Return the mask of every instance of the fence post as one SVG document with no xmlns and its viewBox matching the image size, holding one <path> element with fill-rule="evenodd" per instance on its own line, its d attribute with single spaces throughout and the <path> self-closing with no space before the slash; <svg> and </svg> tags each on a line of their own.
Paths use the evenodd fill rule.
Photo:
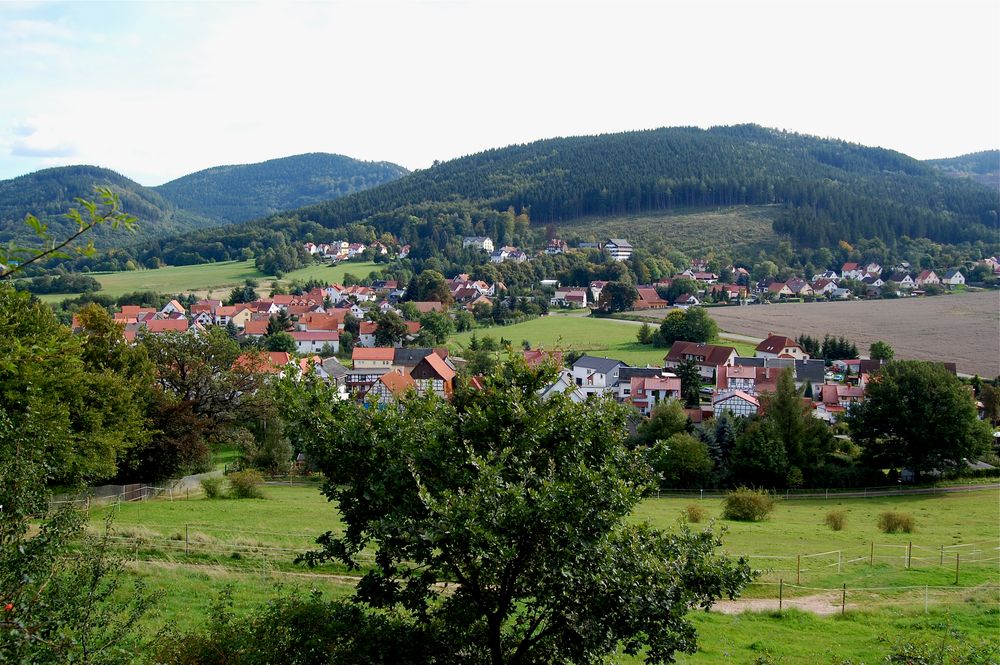
<svg viewBox="0 0 1000 665">
<path fill-rule="evenodd" d="M 838 573 L 842 573 L 842 563 L 843 561 L 842 550 L 838 550 Z"/>
<path fill-rule="evenodd" d="M 703 500 L 704 496 L 703 497 L 704 491 L 703 489 L 700 489 L 700 495 L 699 499 L 702 500 Z"/>
<path fill-rule="evenodd" d="M 925 585 L 925 614 L 928 614 L 928 587 L 929 586 Z"/>
<path fill-rule="evenodd" d="M 944 545 L 941 545 L 940 550 L 940 561 L 939 565 L 943 565 L 944 551 Z"/>
<path fill-rule="evenodd" d="M 187 556 L 189 553 L 189 525 L 185 523 L 185 555 Z"/>
<path fill-rule="evenodd" d="M 875 544 L 873 540 L 871 544 L 870 561 L 870 567 L 873 567 L 874 555 Z"/>
<path fill-rule="evenodd" d="M 845 612 L 846 608 L 846 582 L 843 586 L 842 597 L 842 616 Z"/>
<path fill-rule="evenodd" d="M 779 579 L 779 612 L 783 611 L 783 579 Z"/>
<path fill-rule="evenodd" d="M 909 541 L 907 552 L 907 564 L 906 566 L 907 570 L 911 569 L 912 553 L 912 541 Z"/>
<path fill-rule="evenodd" d="M 956 552 L 955 578 L 955 585 L 957 586 L 959 583 L 959 579 L 960 557 L 960 553 Z"/>
<path fill-rule="evenodd" d="M 798 586 L 801 582 L 801 557 L 800 553 L 797 557 L 796 583 Z"/>
</svg>

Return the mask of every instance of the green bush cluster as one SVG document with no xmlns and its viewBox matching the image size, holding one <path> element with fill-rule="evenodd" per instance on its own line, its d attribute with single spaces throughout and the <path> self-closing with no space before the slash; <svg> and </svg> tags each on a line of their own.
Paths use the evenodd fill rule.
<svg viewBox="0 0 1000 665">
<path fill-rule="evenodd" d="M 878 518 L 878 528 L 885 533 L 912 533 L 915 529 L 915 520 L 913 516 L 907 513 L 895 511 L 888 511 L 880 514 Z"/>
<path fill-rule="evenodd" d="M 766 520 L 774 508 L 775 502 L 773 496 L 767 492 L 742 487 L 731 491 L 727 494 L 723 502 L 723 517 L 727 520 L 756 522 Z"/>
</svg>

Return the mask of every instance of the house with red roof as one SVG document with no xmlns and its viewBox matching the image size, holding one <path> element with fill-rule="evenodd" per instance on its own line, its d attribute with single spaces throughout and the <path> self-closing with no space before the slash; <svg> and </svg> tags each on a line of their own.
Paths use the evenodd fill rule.
<svg viewBox="0 0 1000 665">
<path fill-rule="evenodd" d="M 802 360 L 809 359 L 810 356 L 804 351 L 799 343 L 789 337 L 771 334 L 765 340 L 758 344 L 755 350 L 755 357 L 772 358 L 792 358 Z"/>
<path fill-rule="evenodd" d="M 394 403 L 409 391 L 416 390 L 416 383 L 412 377 L 398 370 L 392 370 L 380 375 L 365 395 L 365 400 L 381 403 Z"/>
<path fill-rule="evenodd" d="M 717 395 L 713 400 L 712 405 L 715 417 L 720 417 L 723 413 L 728 412 L 738 417 L 743 417 L 756 414 L 760 411 L 760 404 L 759 399 L 743 391 L 735 391 Z"/>
<path fill-rule="evenodd" d="M 374 348 L 354 347 L 352 354 L 352 359 L 355 369 L 370 369 L 389 368 L 392 366 L 395 354 L 395 350 L 392 348 L 378 347 Z"/>
<path fill-rule="evenodd" d="M 336 331 L 293 331 L 288 334 L 295 340 L 296 346 L 296 351 L 301 354 L 309 354 L 318 353 L 328 346 L 332 348 L 334 352 L 339 351 L 340 332 Z"/>
<path fill-rule="evenodd" d="M 410 372 L 409 376 L 415 381 L 417 389 L 421 392 L 431 391 L 440 397 L 450 399 L 454 390 L 455 369 L 443 358 L 436 353 L 432 353 L 423 357 Z"/>
<path fill-rule="evenodd" d="M 668 305 L 667 301 L 663 300 L 659 295 L 655 288 L 651 287 L 639 287 L 637 290 L 639 296 L 633 305 L 633 309 L 637 310 L 656 309 L 666 308 Z"/>
<path fill-rule="evenodd" d="M 668 369 L 675 369 L 684 361 L 693 361 L 698 364 L 699 373 L 705 381 L 713 380 L 721 366 L 733 366 L 735 358 L 739 355 L 734 347 L 684 341 L 675 341 L 671 347 L 669 352 L 664 358 L 664 367 Z"/>
<path fill-rule="evenodd" d="M 668 377 L 662 376 L 632 376 L 630 383 L 630 395 L 629 400 L 636 409 L 645 416 L 649 417 L 656 405 L 670 399 L 679 399 L 681 394 L 681 379 L 675 376 Z"/>
</svg>

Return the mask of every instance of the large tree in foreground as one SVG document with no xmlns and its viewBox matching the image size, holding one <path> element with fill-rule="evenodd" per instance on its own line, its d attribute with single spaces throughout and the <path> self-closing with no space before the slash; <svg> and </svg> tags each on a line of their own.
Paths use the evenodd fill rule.
<svg viewBox="0 0 1000 665">
<path fill-rule="evenodd" d="M 940 363 L 911 360 L 889 362 L 872 377 L 865 390 L 865 401 L 851 408 L 847 417 L 853 439 L 862 446 L 869 463 L 879 468 L 911 467 L 918 473 L 936 469 L 942 470 L 962 467 L 964 458 L 972 459 L 989 450 L 992 429 L 977 417 L 973 394 Z"/>
<path fill-rule="evenodd" d="M 650 485 L 651 473 L 641 454 L 627 446 L 626 408 L 607 400 L 578 405 L 559 395 L 543 401 L 535 392 L 553 379 L 548 369 L 528 370 L 520 360 L 510 359 L 484 380 L 482 389 L 459 387 L 451 403 L 429 395 L 413 394 L 388 408 L 364 409 L 350 402 L 311 411 L 316 419 L 305 431 L 316 433 L 306 448 L 326 477 L 323 493 L 338 504 L 347 530 L 338 538 L 328 532 L 318 540 L 324 548 L 305 557 L 312 562 L 335 559 L 357 568 L 361 554 L 374 551 L 374 566 L 357 586 L 356 598 L 375 607 L 401 607 L 415 623 L 438 626 L 456 658 L 464 662 L 502 663 L 601 662 L 619 647 L 632 654 L 643 652 L 648 663 L 671 662 L 674 652 L 696 650 L 695 631 L 684 616 L 689 609 L 710 606 L 716 598 L 736 595 L 752 577 L 747 563 L 724 558 L 716 551 L 721 542 L 711 531 L 666 533 L 626 519 Z"/>
</svg>

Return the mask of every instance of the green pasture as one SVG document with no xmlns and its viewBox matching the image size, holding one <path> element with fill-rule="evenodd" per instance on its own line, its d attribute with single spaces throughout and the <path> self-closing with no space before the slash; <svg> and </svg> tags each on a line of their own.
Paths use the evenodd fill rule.
<svg viewBox="0 0 1000 665">
<path fill-rule="evenodd" d="M 150 290 L 169 295 L 194 292 L 219 297 L 226 295 L 231 288 L 242 283 L 247 279 L 254 279 L 260 282 L 261 291 L 265 291 L 273 277 L 259 272 L 251 260 L 222 262 L 108 273 L 89 273 L 103 285 L 100 293 L 116 297 L 132 292 Z M 351 262 L 332 266 L 325 264 L 313 264 L 286 274 L 279 282 L 288 283 L 294 280 L 305 281 L 312 279 L 330 282 L 342 282 L 345 274 L 350 273 L 359 278 L 367 278 L 378 266 L 372 262 Z M 45 294 L 38 297 L 45 302 L 56 303 L 79 294 Z"/>
<path fill-rule="evenodd" d="M 632 517 L 669 530 L 680 528 L 682 509 L 696 502 L 708 511 L 708 521 L 691 527 L 723 528 L 723 549 L 735 555 L 748 555 L 753 567 L 768 570 L 744 596 L 753 600 L 777 597 L 774 581 L 793 583 L 797 556 L 839 551 L 843 554 L 842 572 L 838 572 L 836 555 L 809 557 L 803 565 L 801 585 L 805 590 L 786 586 L 784 596 L 787 608 L 796 602 L 817 602 L 836 608 L 842 583 L 848 585 L 847 611 L 845 615 L 817 616 L 797 611 L 731 614 L 692 612 L 692 620 L 698 629 L 700 650 L 677 661 L 691 664 L 751 663 L 757 657 L 769 654 L 779 663 L 881 662 L 891 645 L 909 639 L 987 639 L 1000 628 L 1000 604 L 995 586 L 1000 581 L 1000 565 L 979 559 L 996 558 L 1000 546 L 1000 491 L 880 498 L 779 500 L 770 520 L 747 525 L 720 519 L 721 499 L 650 498 L 641 503 Z M 315 536 L 328 529 L 338 534 L 343 528 L 336 507 L 324 498 L 316 487 L 266 486 L 266 498 L 257 500 L 204 499 L 200 494 L 112 506 L 91 510 L 92 528 L 99 529 L 108 513 L 113 513 L 115 533 L 141 541 L 135 552 L 140 560 L 129 564 L 130 570 L 151 588 L 162 593 L 151 631 L 168 622 L 181 628 L 197 627 L 224 586 L 232 589 L 237 613 L 280 593 L 318 588 L 331 598 L 350 595 L 353 580 L 337 575 L 321 574 L 291 563 L 294 554 L 312 548 Z M 911 534 L 881 534 L 875 525 L 878 514 L 889 509 L 909 513 L 916 518 L 916 531 Z M 822 521 L 829 510 L 846 510 L 848 518 L 845 530 L 832 532 Z M 962 552 L 961 588 L 954 588 L 954 552 Z M 923 586 L 928 584 L 932 601 L 925 616 Z M 937 565 L 941 546 L 947 546 L 945 566 Z M 911 568 L 907 569 L 904 554 L 913 542 Z M 877 543 L 874 565 L 867 560 L 872 542 Z M 191 555 L 184 555 L 184 536 L 190 541 Z M 638 663 L 640 660 L 622 656 L 621 662 Z M 344 572 L 324 567 L 319 573 Z M 886 587 L 911 587 L 898 592 Z"/>
<path fill-rule="evenodd" d="M 511 325 L 477 329 L 473 331 L 454 334 L 449 338 L 452 347 L 459 355 L 474 334 L 480 338 L 487 336 L 509 340 L 516 348 L 520 348 L 521 342 L 527 340 L 533 348 L 560 348 L 566 351 L 579 351 L 592 355 L 620 359 L 632 366 L 661 366 L 669 349 L 640 344 L 636 338 L 639 327 L 635 322 L 570 314 L 553 314 Z M 715 342 L 736 347 L 741 355 L 754 355 L 753 345 L 728 340 L 723 338 Z"/>
</svg>

